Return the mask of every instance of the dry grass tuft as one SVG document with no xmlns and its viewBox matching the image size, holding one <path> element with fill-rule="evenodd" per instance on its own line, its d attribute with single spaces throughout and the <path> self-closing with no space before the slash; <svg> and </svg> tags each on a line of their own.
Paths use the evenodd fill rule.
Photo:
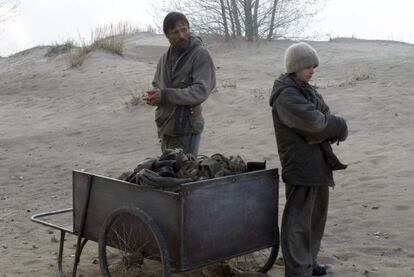
<svg viewBox="0 0 414 277">
<path fill-rule="evenodd" d="M 358 82 L 367 80 L 373 77 L 373 74 L 365 72 L 360 69 L 356 69 L 358 70 L 354 70 L 351 76 L 352 77 L 347 77 L 346 80 L 338 85 L 340 87 L 346 87 L 355 85 Z"/>
<path fill-rule="evenodd" d="M 228 80 L 223 80 L 221 84 L 222 87 L 225 88 L 237 88 L 237 82 L 236 80 L 226 79 Z"/>
<path fill-rule="evenodd" d="M 92 31 L 91 34 L 90 43 L 81 42 L 79 47 L 75 53 L 71 53 L 70 58 L 70 67 L 76 67 L 81 66 L 88 55 L 90 53 L 97 50 L 103 50 L 123 57 L 124 45 L 126 36 L 137 32 L 137 29 L 132 28 L 130 24 L 125 22 L 122 22 L 117 24 L 110 24 L 99 27 Z"/>
<path fill-rule="evenodd" d="M 128 97 L 124 102 L 126 106 L 130 108 L 131 107 L 142 105 L 146 105 L 146 103 L 143 98 L 144 93 L 152 89 L 152 85 L 149 79 L 147 80 L 141 80 L 134 84 L 133 85 L 127 84 Z"/>
<path fill-rule="evenodd" d="M 251 91 L 255 100 L 258 102 L 267 102 L 270 96 L 272 89 L 266 88 L 253 88 L 255 89 L 251 89 Z"/>
<path fill-rule="evenodd" d="M 50 47 L 45 55 L 47 57 L 55 57 L 62 54 L 69 52 L 71 49 L 75 47 L 74 43 L 72 40 L 67 40 L 65 43 L 61 44 L 55 44 L 55 45 Z"/>
<path fill-rule="evenodd" d="M 142 92 L 131 92 L 130 90 L 129 95 L 129 100 L 124 103 L 128 106 L 132 106 L 143 105 L 145 104 L 145 101 L 143 99 Z"/>
</svg>

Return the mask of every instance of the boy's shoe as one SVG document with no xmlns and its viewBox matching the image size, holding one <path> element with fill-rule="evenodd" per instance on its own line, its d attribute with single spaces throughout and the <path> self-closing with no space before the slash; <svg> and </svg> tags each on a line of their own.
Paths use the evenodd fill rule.
<svg viewBox="0 0 414 277">
<path fill-rule="evenodd" d="M 327 274 L 327 271 L 326 266 L 322 266 L 318 264 L 316 264 L 315 268 L 314 266 L 312 272 L 312 276 L 323 276 Z"/>
</svg>

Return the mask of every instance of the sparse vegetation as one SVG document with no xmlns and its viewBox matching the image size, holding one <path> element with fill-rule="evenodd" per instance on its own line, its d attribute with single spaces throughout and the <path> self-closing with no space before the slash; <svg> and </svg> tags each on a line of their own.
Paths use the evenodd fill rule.
<svg viewBox="0 0 414 277">
<path fill-rule="evenodd" d="M 237 86 L 237 81 L 235 80 L 223 80 L 221 86 L 224 88 L 236 88 Z"/>
<path fill-rule="evenodd" d="M 96 28 L 95 30 L 91 32 L 91 36 L 90 43 L 87 43 L 84 41 L 81 42 L 79 47 L 74 53 L 70 52 L 70 67 L 76 67 L 81 66 L 88 55 L 90 53 L 96 50 L 102 50 L 118 55 L 123 56 L 125 36 L 131 34 L 136 33 L 137 29 L 132 28 L 130 24 L 125 22 L 117 24 L 111 24 Z"/>
<path fill-rule="evenodd" d="M 130 97 L 129 101 L 126 102 L 126 105 L 136 106 L 140 104 L 145 104 L 143 100 L 142 95 L 141 95 L 138 93 L 134 93 L 130 92 Z"/>
<path fill-rule="evenodd" d="M 130 35 L 141 33 L 156 33 L 156 29 L 151 25 L 147 25 L 146 28 L 137 28 L 133 27 L 127 22 L 122 22 L 117 24 L 112 23 L 98 27 L 91 31 L 90 39 L 86 40 L 80 37 L 77 41 L 69 39 L 63 44 L 57 43 L 52 46 L 48 46 L 49 49 L 45 55 L 47 57 L 54 57 L 65 53 L 69 53 L 69 63 L 71 68 L 81 66 L 90 53 L 97 50 L 103 50 L 116 55 L 123 56 L 124 54 L 125 39 Z"/>
<path fill-rule="evenodd" d="M 218 88 L 230 88 L 234 89 L 237 88 L 237 81 L 235 80 L 230 79 L 220 80 L 216 87 L 212 90 L 211 94 L 214 94 L 219 92 L 221 90 Z"/>
<path fill-rule="evenodd" d="M 141 81 L 132 87 L 127 84 L 128 96 L 127 100 L 123 101 L 127 107 L 131 107 L 140 105 L 144 105 L 146 104 L 143 98 L 144 92 L 149 90 L 153 88 L 152 87 L 151 82 L 147 81 Z"/>
<path fill-rule="evenodd" d="M 57 44 L 57 43 L 53 46 L 50 47 L 45 55 L 47 57 L 54 57 L 68 52 L 73 48 L 75 47 L 73 40 L 69 40 L 62 44 Z"/>
<path fill-rule="evenodd" d="M 343 87 L 352 86 L 356 84 L 356 82 L 363 81 L 367 80 L 373 77 L 373 75 L 369 73 L 365 72 L 360 69 L 355 69 L 357 70 L 354 70 L 351 76 L 352 77 L 347 77 L 346 80 L 338 85 L 339 87 Z"/>
<path fill-rule="evenodd" d="M 363 81 L 368 79 L 372 76 L 368 73 L 360 72 L 360 74 L 356 75 L 353 77 L 355 81 Z"/>
<path fill-rule="evenodd" d="M 359 82 L 374 78 L 376 76 L 372 73 L 370 73 L 363 70 L 359 68 L 355 68 L 349 76 L 349 73 L 345 73 L 345 80 L 341 82 L 330 80 L 321 83 L 319 79 L 315 79 L 311 81 L 311 84 L 317 88 L 318 89 L 326 89 L 332 87 L 339 87 L 343 88 L 356 85 L 357 82 Z"/>
<path fill-rule="evenodd" d="M 215 94 L 219 92 L 219 91 L 216 86 L 211 92 L 211 94 Z"/>
<path fill-rule="evenodd" d="M 259 102 L 264 102 L 268 101 L 269 97 L 270 97 L 271 89 L 267 88 L 253 88 L 255 89 L 251 89 L 251 91 L 255 100 Z"/>
</svg>

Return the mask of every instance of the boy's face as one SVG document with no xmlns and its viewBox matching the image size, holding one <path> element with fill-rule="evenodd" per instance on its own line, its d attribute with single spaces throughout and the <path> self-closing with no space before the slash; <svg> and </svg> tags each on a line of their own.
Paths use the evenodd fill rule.
<svg viewBox="0 0 414 277">
<path fill-rule="evenodd" d="M 302 81 L 307 82 L 310 80 L 311 80 L 312 76 L 313 76 L 315 67 L 314 66 L 310 66 L 305 68 L 304 68 L 296 72 L 296 75 L 298 79 Z"/>
<path fill-rule="evenodd" d="M 190 31 L 189 27 L 185 22 L 181 21 L 179 21 L 173 29 L 169 29 L 166 35 L 169 41 L 175 48 L 180 49 L 185 49 L 188 45 L 189 40 L 190 36 Z"/>
</svg>

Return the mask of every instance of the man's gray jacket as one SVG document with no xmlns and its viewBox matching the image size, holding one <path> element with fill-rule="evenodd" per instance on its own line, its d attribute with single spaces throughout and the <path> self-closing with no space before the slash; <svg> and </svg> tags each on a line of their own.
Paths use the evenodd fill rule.
<svg viewBox="0 0 414 277">
<path fill-rule="evenodd" d="M 201 104 L 206 100 L 216 84 L 215 73 L 215 68 L 211 56 L 199 37 L 191 35 L 188 47 L 179 54 L 171 45 L 166 53 L 159 60 L 153 82 L 153 86 L 161 90 L 161 101 L 156 110 L 155 119 L 159 136 L 165 135 L 174 136 L 178 136 L 202 133 L 204 126 L 204 122 Z"/>
<path fill-rule="evenodd" d="M 347 126 L 345 120 L 331 114 L 329 108 L 325 103 L 321 95 L 310 85 L 306 82 L 302 82 L 298 80 L 291 74 L 282 74 L 274 83 L 273 89 L 270 100 L 270 104 L 272 108 L 273 119 L 279 155 L 282 167 L 282 177 L 284 182 L 291 185 L 312 186 L 333 186 L 334 182 L 332 172 L 332 170 L 347 168 L 345 165 L 341 164 L 333 152 L 331 147 L 330 142 L 339 138 L 345 139 L 347 135 Z"/>
</svg>

